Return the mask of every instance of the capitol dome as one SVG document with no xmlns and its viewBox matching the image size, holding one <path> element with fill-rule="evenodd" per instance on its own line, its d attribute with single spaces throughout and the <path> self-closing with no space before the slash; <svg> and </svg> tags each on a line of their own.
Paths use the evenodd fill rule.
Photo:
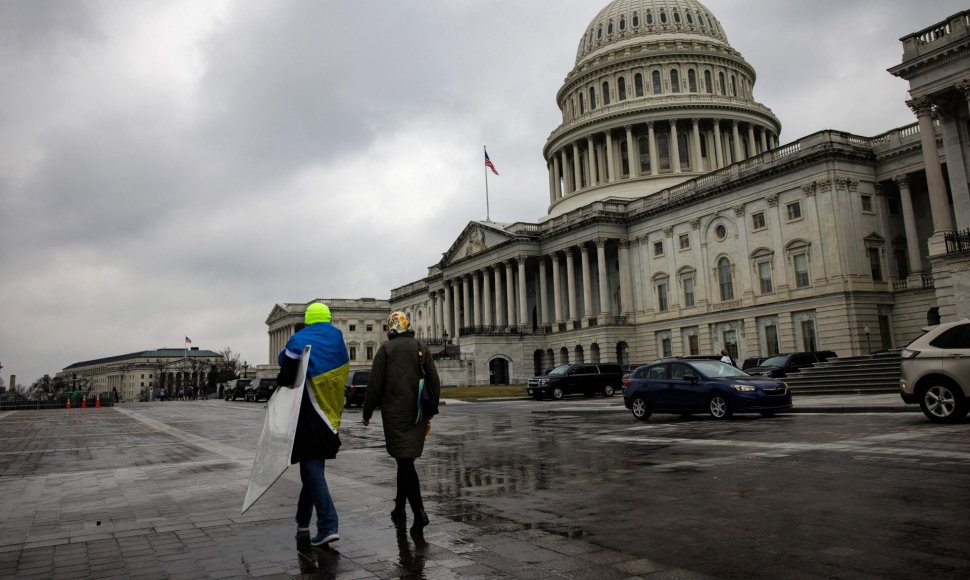
<svg viewBox="0 0 970 580">
<path fill-rule="evenodd" d="M 563 122 L 550 136 L 543 150 L 550 176 L 550 218 L 599 201 L 635 199 L 648 196 L 687 180 L 761 154 L 776 146 L 782 125 L 769 109 L 754 100 L 755 71 L 729 43 L 725 31 L 715 16 L 697 0 L 614 0 L 601 9 L 581 34 L 574 65 L 556 96 Z"/>
</svg>

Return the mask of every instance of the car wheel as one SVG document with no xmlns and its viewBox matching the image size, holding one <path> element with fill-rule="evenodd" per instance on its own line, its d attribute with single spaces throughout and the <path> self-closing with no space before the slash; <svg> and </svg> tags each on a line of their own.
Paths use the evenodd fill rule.
<svg viewBox="0 0 970 580">
<path fill-rule="evenodd" d="M 708 411 L 711 416 L 716 419 L 727 419 L 731 417 L 732 413 L 727 399 L 723 394 L 715 393 L 708 399 Z"/>
<path fill-rule="evenodd" d="M 966 416 L 967 412 L 966 402 L 957 388 L 948 382 L 942 382 L 930 386 L 923 391 L 920 400 L 920 406 L 925 415 L 933 422 L 955 422 Z"/>
<path fill-rule="evenodd" d="M 563 390 L 561 388 L 557 387 L 552 390 L 552 398 L 556 400 L 560 400 L 563 398 L 564 394 Z"/>
<path fill-rule="evenodd" d="M 611 397 L 613 396 L 615 392 L 614 388 L 610 385 L 606 385 L 603 389 L 603 395 L 606 397 Z"/>
<path fill-rule="evenodd" d="M 634 417 L 639 420 L 647 420 L 651 414 L 651 410 L 646 401 L 646 400 L 639 396 L 633 398 L 631 402 L 631 411 Z"/>
</svg>

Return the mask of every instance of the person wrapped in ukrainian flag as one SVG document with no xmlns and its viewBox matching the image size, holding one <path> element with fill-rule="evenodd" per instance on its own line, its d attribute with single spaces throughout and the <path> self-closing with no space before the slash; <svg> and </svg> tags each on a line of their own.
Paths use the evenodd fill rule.
<svg viewBox="0 0 970 580">
<path fill-rule="evenodd" d="M 311 545 L 320 546 L 339 540 L 337 513 L 331 497 L 325 476 L 325 460 L 335 458 L 340 446 L 339 431 L 344 404 L 344 386 L 349 373 L 349 357 L 342 332 L 331 324 L 331 312 L 327 305 L 317 302 L 308 306 L 304 317 L 306 326 L 292 336 L 278 356 L 280 371 L 277 378 L 279 386 L 292 387 L 299 369 L 300 358 L 306 345 L 311 345 L 306 381 L 290 462 L 299 463 L 302 484 L 296 513 L 297 537 L 308 536 L 313 508 L 317 513 L 317 533 L 310 540 Z"/>
</svg>

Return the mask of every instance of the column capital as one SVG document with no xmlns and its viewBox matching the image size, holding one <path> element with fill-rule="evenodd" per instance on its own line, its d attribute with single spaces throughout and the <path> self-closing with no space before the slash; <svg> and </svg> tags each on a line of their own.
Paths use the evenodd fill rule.
<svg viewBox="0 0 970 580">
<path fill-rule="evenodd" d="M 602 248 L 606 246 L 608 239 L 606 238 L 599 237 L 594 240 L 594 242 L 597 248 Z"/>
<path fill-rule="evenodd" d="M 663 227 L 663 233 L 665 238 L 669 238 L 672 237 L 673 231 L 673 226 Z"/>
<path fill-rule="evenodd" d="M 776 194 L 771 194 L 767 196 L 766 195 L 766 200 L 770 208 L 771 207 L 776 207 L 778 203 L 778 195 Z"/>
<path fill-rule="evenodd" d="M 893 179 L 900 188 L 904 188 L 904 187 L 908 189 L 910 185 L 910 181 L 908 175 L 909 174 L 899 174 L 895 176 L 894 175 Z"/>
<path fill-rule="evenodd" d="M 588 245 L 584 243 L 580 245 L 580 253 L 586 255 L 584 254 L 588 254 L 589 250 Z"/>
<path fill-rule="evenodd" d="M 623 249 L 629 249 L 632 242 L 628 239 L 624 238 L 618 241 L 619 248 L 622 250 Z"/>
<path fill-rule="evenodd" d="M 906 101 L 906 103 L 917 116 L 928 115 L 932 114 L 933 110 L 933 101 L 926 96 Z"/>
</svg>

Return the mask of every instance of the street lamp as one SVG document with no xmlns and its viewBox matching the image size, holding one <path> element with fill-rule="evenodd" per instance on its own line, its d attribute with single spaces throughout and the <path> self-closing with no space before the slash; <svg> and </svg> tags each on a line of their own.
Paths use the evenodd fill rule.
<svg viewBox="0 0 970 580">
<path fill-rule="evenodd" d="M 868 326 L 867 326 L 864 327 L 864 332 L 866 336 L 867 342 L 867 350 L 868 354 L 871 354 L 870 329 Z"/>
<path fill-rule="evenodd" d="M 243 378 L 246 378 L 247 376 L 248 366 L 249 366 L 247 361 L 244 361 L 243 364 Z"/>
</svg>

